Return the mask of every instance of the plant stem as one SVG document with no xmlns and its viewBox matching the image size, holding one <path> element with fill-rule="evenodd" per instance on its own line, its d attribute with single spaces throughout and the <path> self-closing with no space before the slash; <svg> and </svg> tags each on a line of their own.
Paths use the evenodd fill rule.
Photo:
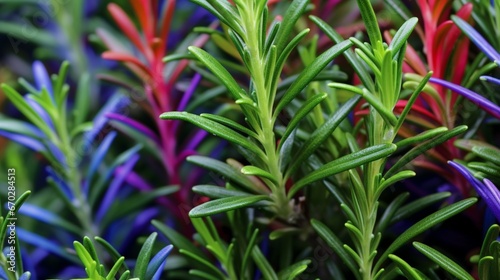
<svg viewBox="0 0 500 280">
<path fill-rule="evenodd" d="M 241 11 L 242 20 L 246 34 L 245 42 L 246 42 L 251 58 L 249 67 L 253 83 L 255 88 L 259 113 L 260 126 L 254 128 L 258 134 L 266 156 L 267 170 L 275 178 L 278 183 L 274 186 L 269 186 L 272 191 L 272 198 L 275 202 L 276 212 L 278 216 L 288 221 L 291 217 L 291 213 L 283 182 L 283 175 L 279 167 L 279 160 L 274 130 L 273 113 L 273 102 L 276 93 L 266 87 L 266 70 L 265 66 L 266 62 L 265 55 L 260 47 L 262 38 L 258 32 L 262 19 L 262 14 L 255 10 L 259 8 L 251 1 L 247 1 L 247 11 Z"/>
</svg>

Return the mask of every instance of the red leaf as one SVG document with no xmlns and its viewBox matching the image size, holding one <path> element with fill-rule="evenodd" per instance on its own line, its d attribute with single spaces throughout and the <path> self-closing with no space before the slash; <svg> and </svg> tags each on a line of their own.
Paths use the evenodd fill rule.
<svg viewBox="0 0 500 280">
<path fill-rule="evenodd" d="M 147 49 L 143 43 L 138 31 L 128 16 L 117 4 L 112 3 L 108 5 L 108 10 L 122 31 L 139 50 L 145 55 L 148 60 L 151 60 L 152 56 L 151 51 Z"/>
</svg>

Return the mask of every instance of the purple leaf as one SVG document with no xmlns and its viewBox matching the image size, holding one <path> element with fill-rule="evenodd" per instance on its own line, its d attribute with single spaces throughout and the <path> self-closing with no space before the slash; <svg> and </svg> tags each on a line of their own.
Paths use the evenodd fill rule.
<svg viewBox="0 0 500 280">
<path fill-rule="evenodd" d="M 481 108 L 495 117 L 500 119 L 500 107 L 490 101 L 484 97 L 468 89 L 450 82 L 437 78 L 431 77 L 430 82 L 436 83 L 449 89 L 463 96 Z"/>
<path fill-rule="evenodd" d="M 141 211 L 136 217 L 133 224 L 130 227 L 131 230 L 127 233 L 125 240 L 122 243 L 119 251 L 123 251 L 130 247 L 130 244 L 136 240 L 138 234 L 144 231 L 144 230 L 150 223 L 153 218 L 158 215 L 158 209 L 154 208 L 149 208 Z"/>
<path fill-rule="evenodd" d="M 195 134 L 189 141 L 186 145 L 184 149 L 187 150 L 195 150 L 196 148 L 203 140 L 208 134 L 209 133 L 204 130 L 198 130 Z"/>
<path fill-rule="evenodd" d="M 25 96 L 25 100 L 33 109 L 42 119 L 45 123 L 47 123 L 49 127 L 53 130 L 54 130 L 54 126 L 52 120 L 48 114 L 37 102 L 30 98 L 29 99 L 29 94 L 26 98 Z"/>
<path fill-rule="evenodd" d="M 152 190 L 153 188 L 150 184 L 145 181 L 141 176 L 136 173 L 132 171 L 127 174 L 126 180 L 127 184 L 128 184 L 141 191 L 145 191 Z M 120 166 L 119 169 L 120 170 L 121 170 Z"/>
<path fill-rule="evenodd" d="M 0 130 L 0 136 L 2 136 L 13 141 L 18 143 L 31 149 L 38 152 L 46 152 L 46 150 L 43 144 L 39 141 L 30 137 L 5 131 Z"/>
<path fill-rule="evenodd" d="M 500 192 L 496 186 L 492 182 L 487 179 L 484 179 L 484 183 L 480 181 L 471 174 L 467 168 L 460 164 L 452 161 L 447 162 L 458 171 L 469 181 L 476 191 L 480 197 L 482 197 L 485 202 L 489 208 L 493 213 L 500 223 Z"/>
<path fill-rule="evenodd" d="M 140 123 L 134 120 L 122 115 L 114 113 L 108 113 L 104 116 L 109 119 L 115 120 L 128 126 L 140 132 L 145 135 L 149 138 L 151 139 L 159 145 L 160 141 L 158 137 L 152 130 Z"/>
<path fill-rule="evenodd" d="M 201 80 L 201 76 L 200 74 L 196 74 L 190 84 L 190 85 L 183 95 L 181 100 L 178 106 L 177 111 L 184 111 L 196 88 Z"/>
<path fill-rule="evenodd" d="M 113 131 L 107 135 L 97 149 L 93 155 L 87 172 L 86 179 L 84 185 L 84 192 L 88 192 L 89 185 L 100 163 L 103 161 L 104 157 L 109 150 L 109 148 L 111 144 L 115 138 L 117 134 L 117 133 Z"/>
<path fill-rule="evenodd" d="M 64 180 L 54 171 L 52 167 L 48 166 L 46 168 L 47 173 L 48 173 L 50 178 L 54 181 L 56 187 L 67 197 L 69 201 L 73 201 L 74 197 L 70 188 Z"/>
<path fill-rule="evenodd" d="M 60 227 L 78 235 L 82 231 L 77 227 L 58 216 L 52 212 L 45 209 L 29 203 L 24 203 L 20 209 L 19 208 L 19 213 L 30 217 L 49 225 Z"/>
<path fill-rule="evenodd" d="M 162 249 L 153 257 L 149 263 L 147 268 L 146 277 L 144 278 L 148 279 L 159 280 L 162 272 L 163 272 L 163 267 L 165 266 L 166 260 L 173 247 L 172 245 L 168 245 Z"/>
<path fill-rule="evenodd" d="M 489 205 L 489 206 L 493 213 L 496 217 L 499 223 L 500 221 L 500 191 L 490 180 L 485 178 L 483 181 L 484 185 L 487 190 L 487 192 L 491 195 L 492 201 L 495 201 L 494 205 Z"/>
<path fill-rule="evenodd" d="M 42 90 L 42 88 L 46 88 L 47 90 L 50 94 L 53 101 L 53 95 L 52 82 L 48 74 L 46 69 L 43 64 L 39 61 L 35 61 L 32 66 L 35 83 L 38 90 Z"/>
<path fill-rule="evenodd" d="M 465 21 L 459 17 L 452 15 L 451 18 L 460 29 L 469 37 L 472 42 L 494 62 L 498 64 L 500 63 L 500 55 L 481 35 L 471 26 Z"/>
<path fill-rule="evenodd" d="M 113 202 L 118 192 L 120 187 L 125 180 L 126 176 L 132 169 L 139 158 L 138 154 L 134 154 L 123 166 L 120 172 L 115 172 L 118 173 L 111 183 L 101 203 L 98 211 L 96 215 L 96 223 L 99 223 L 105 215 Z"/>
<path fill-rule="evenodd" d="M 497 85 L 500 85 L 500 79 L 495 78 L 488 76 L 481 76 L 480 79 L 483 80 L 493 83 Z"/>
<path fill-rule="evenodd" d="M 55 146 L 52 142 L 48 142 L 48 147 L 50 152 L 58 162 L 59 163 L 64 167 L 67 168 L 68 161 L 67 163 L 67 161 L 65 156 L 59 148 Z M 69 163 L 70 164 L 74 164 L 76 165 L 78 163 Z"/>
<path fill-rule="evenodd" d="M 64 247 L 58 244 L 53 241 L 32 232 L 22 229 L 24 228 L 16 227 L 16 232 L 21 240 L 38 248 L 42 248 L 50 252 L 73 262 L 77 264 L 79 263 L 79 259 L 72 255 L 68 253 Z"/>
<path fill-rule="evenodd" d="M 92 144 L 96 137 L 100 132 L 107 122 L 106 114 L 112 112 L 116 112 L 121 110 L 130 103 L 130 99 L 122 95 L 114 94 L 110 99 L 103 108 L 102 108 L 94 119 L 93 124 L 93 128 L 89 131 L 85 133 L 84 138 L 84 144 L 82 148 L 83 151 L 88 151 L 88 149 Z"/>
</svg>

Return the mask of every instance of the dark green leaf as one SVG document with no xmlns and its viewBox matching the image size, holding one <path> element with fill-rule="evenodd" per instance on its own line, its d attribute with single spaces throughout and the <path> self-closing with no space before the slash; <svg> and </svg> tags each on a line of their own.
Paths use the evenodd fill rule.
<svg viewBox="0 0 500 280">
<path fill-rule="evenodd" d="M 382 42 L 383 42 L 378 23 L 375 13 L 371 4 L 370 0 L 357 0 L 358 6 L 362 16 L 364 24 L 365 24 L 368 35 L 370 39 L 370 42 L 375 51 L 381 52 Z"/>
<path fill-rule="evenodd" d="M 419 251 L 437 264 L 442 268 L 458 279 L 463 280 L 475 280 L 467 271 L 465 271 L 462 267 L 446 256 L 438 251 L 424 244 L 417 242 L 413 242 L 413 246 Z"/>
<path fill-rule="evenodd" d="M 188 48 L 190 52 L 208 68 L 217 76 L 230 92 L 234 100 L 238 100 L 245 95 L 245 91 L 241 88 L 228 71 L 223 67 L 219 61 L 205 51 L 196 47 L 192 46 Z"/>
<path fill-rule="evenodd" d="M 414 159 L 428 150 L 447 141 L 448 140 L 460 134 L 461 134 L 467 130 L 467 126 L 462 125 L 440 135 L 417 146 L 412 149 L 402 157 L 388 170 L 384 176 L 384 178 L 388 178 L 397 172 L 402 168 L 408 163 Z"/>
<path fill-rule="evenodd" d="M 252 195 L 252 194 L 236 190 L 230 190 L 223 187 L 211 185 L 197 185 L 192 188 L 193 192 L 202 195 L 212 198 L 222 198 L 226 197 L 243 196 L 248 196 Z"/>
<path fill-rule="evenodd" d="M 283 20 L 276 35 L 275 39 L 274 44 L 277 48 L 277 53 L 281 53 L 285 47 L 288 39 L 293 30 L 297 21 L 304 12 L 308 4 L 309 0 L 294 0 L 289 6 L 283 17 Z"/>
<path fill-rule="evenodd" d="M 290 199 L 298 191 L 305 186 L 314 182 L 336 174 L 378 159 L 386 157 L 393 153 L 396 149 L 396 145 L 390 144 L 383 144 L 366 148 L 357 152 L 339 158 L 328 163 L 306 175 L 295 183 L 289 191 L 288 196 Z"/>
<path fill-rule="evenodd" d="M 121 257 L 122 259 L 122 257 L 118 251 L 108 242 L 104 239 L 100 237 L 97 236 L 93 239 L 97 240 L 95 241 L 100 244 L 112 258 L 115 262 L 118 262 Z M 123 264 L 125 270 L 129 270 L 129 269 L 126 263 L 124 261 Z"/>
<path fill-rule="evenodd" d="M 280 140 L 279 149 L 281 148 L 282 144 L 286 141 L 288 137 L 297 126 L 300 121 L 314 108 L 326 98 L 328 94 L 315 94 L 304 102 L 294 115 L 288 124 L 287 127 Z"/>
<path fill-rule="evenodd" d="M 257 266 L 260 270 L 265 280 L 277 280 L 279 279 L 272 267 L 269 263 L 264 255 L 263 255 L 258 246 L 253 246 L 252 253 L 252 257 Z"/>
<path fill-rule="evenodd" d="M 448 192 L 442 192 L 440 193 L 432 194 L 421 198 L 407 204 L 398 209 L 398 210 L 395 214 L 391 219 L 390 224 L 393 224 L 401 220 L 409 217 L 414 214 L 419 212 L 427 207 L 436 203 L 448 197 L 452 194 Z"/>
<path fill-rule="evenodd" d="M 230 181 L 242 187 L 246 190 L 252 192 L 259 192 L 260 189 L 255 187 L 253 183 L 250 179 L 235 168 L 227 164 L 212 158 L 201 156 L 188 156 L 187 161 L 203 167 L 207 169 L 218 173 L 224 176 L 226 180 Z"/>
<path fill-rule="evenodd" d="M 361 62 L 356 56 L 352 50 L 345 50 L 344 55 L 352 66 L 355 71 L 358 75 L 364 86 L 371 92 L 375 92 L 375 86 L 373 80 L 363 64 Z M 337 43 L 344 41 L 344 39 L 332 28 L 325 22 L 319 18 L 311 15 L 310 19 L 333 41 Z"/>
<path fill-rule="evenodd" d="M 461 212 L 468 208 L 477 202 L 477 198 L 469 198 L 448 206 L 433 213 L 416 223 L 396 238 L 390 246 L 386 250 L 381 256 L 377 262 L 374 270 L 378 270 L 387 257 L 399 248 L 421 233 L 444 221 Z"/>
<path fill-rule="evenodd" d="M 180 234 L 173 229 L 165 225 L 161 222 L 157 220 L 153 220 L 151 223 L 162 233 L 166 236 L 169 241 L 173 244 L 175 248 L 182 249 L 189 251 L 193 254 L 197 255 L 201 258 L 205 258 L 204 254 L 201 250 L 194 246 L 192 242 L 186 238 L 181 234 Z"/>
<path fill-rule="evenodd" d="M 344 249 L 342 241 L 328 228 L 324 224 L 317 220 L 311 219 L 311 224 L 316 231 L 319 235 L 335 252 L 341 259 L 348 268 L 356 275 L 359 273 L 358 266 L 351 257 Z"/>
<path fill-rule="evenodd" d="M 156 232 L 153 232 L 146 240 L 141 248 L 140 252 L 139 252 L 138 256 L 134 270 L 133 276 L 138 278 L 141 279 L 145 279 L 146 274 L 148 265 L 152 254 L 153 247 L 157 234 Z"/>
<path fill-rule="evenodd" d="M 395 54 L 400 50 L 407 41 L 413 30 L 417 24 L 419 19 L 415 17 L 411 17 L 413 18 L 408 19 L 398 30 L 394 36 L 393 39 L 390 44 L 388 49 L 392 51 L 394 55 Z"/>
<path fill-rule="evenodd" d="M 406 262 L 402 259 L 396 256 L 397 255 L 390 254 L 389 257 L 392 261 L 393 260 L 400 269 L 405 277 L 410 280 L 422 280 L 422 279 L 416 271 Z"/>
<path fill-rule="evenodd" d="M 277 278 L 283 280 L 291 280 L 296 279 L 298 275 L 299 275 L 307 269 L 307 267 L 311 262 L 311 260 L 303 260 L 298 262 L 287 267 L 278 273 Z"/>
<path fill-rule="evenodd" d="M 407 199 L 410 195 L 406 192 L 399 195 L 394 199 L 392 201 L 387 207 L 384 212 L 382 216 L 379 218 L 378 223 L 374 231 L 375 232 L 384 232 L 384 231 L 390 223 L 391 219 L 392 219 L 396 212 Z"/>
<path fill-rule="evenodd" d="M 230 119 L 220 116 L 212 114 L 204 113 L 200 115 L 200 116 L 217 122 L 221 124 L 246 134 L 256 139 L 258 139 L 259 138 L 257 134 L 249 129 L 245 127 Z"/>
<path fill-rule="evenodd" d="M 496 148 L 492 148 L 484 146 L 475 146 L 472 148 L 472 152 L 480 157 L 497 165 L 498 166 L 500 166 L 500 150 Z"/>
<path fill-rule="evenodd" d="M 316 129 L 301 147 L 290 166 L 286 173 L 285 177 L 288 177 L 296 172 L 299 167 L 317 150 L 324 141 L 330 137 L 333 132 L 347 116 L 353 109 L 360 99 L 360 97 L 358 96 L 349 100 L 342 106 L 324 123 L 317 129 Z"/>
<path fill-rule="evenodd" d="M 240 134 L 229 128 L 219 123 L 197 115 L 185 112 L 165 112 L 159 117 L 166 120 L 181 120 L 189 122 L 201 128 L 214 135 L 214 136 L 218 136 L 228 141 L 241 146 L 255 153 L 256 155 L 264 157 L 262 152 L 255 144 L 251 142 Z"/>
<path fill-rule="evenodd" d="M 309 65 L 305 68 L 291 86 L 287 90 L 278 104 L 274 113 L 273 119 L 276 119 L 281 110 L 293 100 L 310 82 L 317 75 L 336 57 L 350 47 L 353 44 L 349 41 L 343 41 L 324 52 L 320 55 Z"/>
</svg>

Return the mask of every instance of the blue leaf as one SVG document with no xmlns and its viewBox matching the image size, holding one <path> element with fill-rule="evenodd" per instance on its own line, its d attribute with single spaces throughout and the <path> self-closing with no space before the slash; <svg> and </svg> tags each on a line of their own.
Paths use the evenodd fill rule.
<svg viewBox="0 0 500 280">
<path fill-rule="evenodd" d="M 91 160 L 86 176 L 84 186 L 84 192 L 87 192 L 90 184 L 95 173 L 100 163 L 103 161 L 104 157 L 109 150 L 109 148 L 111 144 L 115 138 L 117 134 L 114 130 L 107 135 L 94 153 Z"/>
<path fill-rule="evenodd" d="M 42 143 L 39 141 L 30 137 L 5 131 L 0 130 L 0 136 L 2 136 L 20 144 L 29 148 L 37 152 L 46 152 L 46 150 Z"/>
<path fill-rule="evenodd" d="M 500 85 L 500 79 L 495 78 L 488 76 L 481 76 L 480 79 L 483 80 L 493 83 L 497 85 Z"/>
<path fill-rule="evenodd" d="M 466 88 L 444 80 L 436 78 L 429 78 L 431 79 L 428 81 L 438 84 L 447 88 L 463 96 L 481 108 L 495 117 L 500 119 L 500 107 L 495 104 L 484 97 Z"/>
<path fill-rule="evenodd" d="M 148 265 L 148 267 L 146 273 L 146 279 L 159 280 L 165 264 L 166 263 L 166 259 L 171 251 L 173 247 L 172 245 L 168 245 L 158 252 L 151 260 Z"/>
<path fill-rule="evenodd" d="M 74 195 L 73 195 L 71 190 L 67 183 L 54 171 L 52 167 L 48 166 L 46 168 L 47 173 L 49 173 L 49 177 L 51 177 L 55 184 L 63 194 L 67 197 L 70 202 L 74 199 Z"/>
<path fill-rule="evenodd" d="M 106 117 L 106 113 L 117 112 L 121 110 L 130 103 L 129 98 L 119 94 L 114 94 L 106 104 L 99 112 L 96 116 L 93 121 L 93 127 L 90 131 L 86 132 L 83 139 L 84 143 L 83 144 L 82 151 L 89 151 L 89 147 L 94 143 L 95 139 L 102 129 L 106 124 L 108 120 Z"/>
<path fill-rule="evenodd" d="M 487 57 L 494 62 L 498 64 L 500 63 L 500 55 L 481 35 L 471 26 L 465 21 L 458 16 L 452 15 L 451 18 L 455 23 L 470 39 L 481 51 L 485 53 Z"/>
<path fill-rule="evenodd" d="M 19 280 L 29 280 L 31 276 L 31 273 L 30 272 L 26 272 L 24 273 L 20 276 Z"/>
<path fill-rule="evenodd" d="M 42 222 L 46 223 L 46 224 L 60 227 L 78 235 L 82 232 L 80 229 L 52 212 L 45 209 L 29 203 L 24 203 L 18 211 L 20 213 L 31 217 Z"/>
<path fill-rule="evenodd" d="M 100 222 L 113 202 L 118 192 L 120 187 L 128 174 L 132 169 L 139 158 L 138 154 L 134 154 L 124 165 L 120 173 L 114 178 L 109 187 L 101 203 L 98 211 L 96 217 L 96 223 Z"/>
<path fill-rule="evenodd" d="M 48 142 L 48 145 L 49 151 L 54 157 L 62 166 L 66 168 L 67 166 L 67 161 L 65 156 L 59 148 L 55 146 L 52 142 Z M 73 164 L 77 164 L 75 163 L 70 163 Z"/>
<path fill-rule="evenodd" d="M 48 73 L 46 69 L 43 64 L 39 61 L 35 61 L 32 66 L 33 73 L 35 81 L 36 87 L 38 90 L 42 90 L 42 88 L 46 88 L 47 90 L 51 95 L 53 101 L 54 101 L 53 96 L 53 92 L 52 83 Z"/>
<path fill-rule="evenodd" d="M 80 263 L 79 259 L 72 255 L 67 252 L 64 247 L 46 238 L 32 232 L 22 229 L 24 228 L 16 227 L 16 232 L 18 235 L 19 239 L 38 248 L 41 248 L 75 263 L 78 264 Z"/>
<path fill-rule="evenodd" d="M 463 175 L 471 184 L 479 195 L 485 202 L 493 213 L 500 223 L 500 191 L 492 182 L 487 179 L 484 180 L 484 183 L 480 181 L 471 174 L 467 168 L 460 164 L 452 161 L 447 162 Z"/>
<path fill-rule="evenodd" d="M 31 107 L 42 119 L 53 131 L 54 129 L 54 125 L 52 121 L 52 120 L 48 114 L 38 103 L 28 96 L 24 98 L 25 100 Z"/>
</svg>

